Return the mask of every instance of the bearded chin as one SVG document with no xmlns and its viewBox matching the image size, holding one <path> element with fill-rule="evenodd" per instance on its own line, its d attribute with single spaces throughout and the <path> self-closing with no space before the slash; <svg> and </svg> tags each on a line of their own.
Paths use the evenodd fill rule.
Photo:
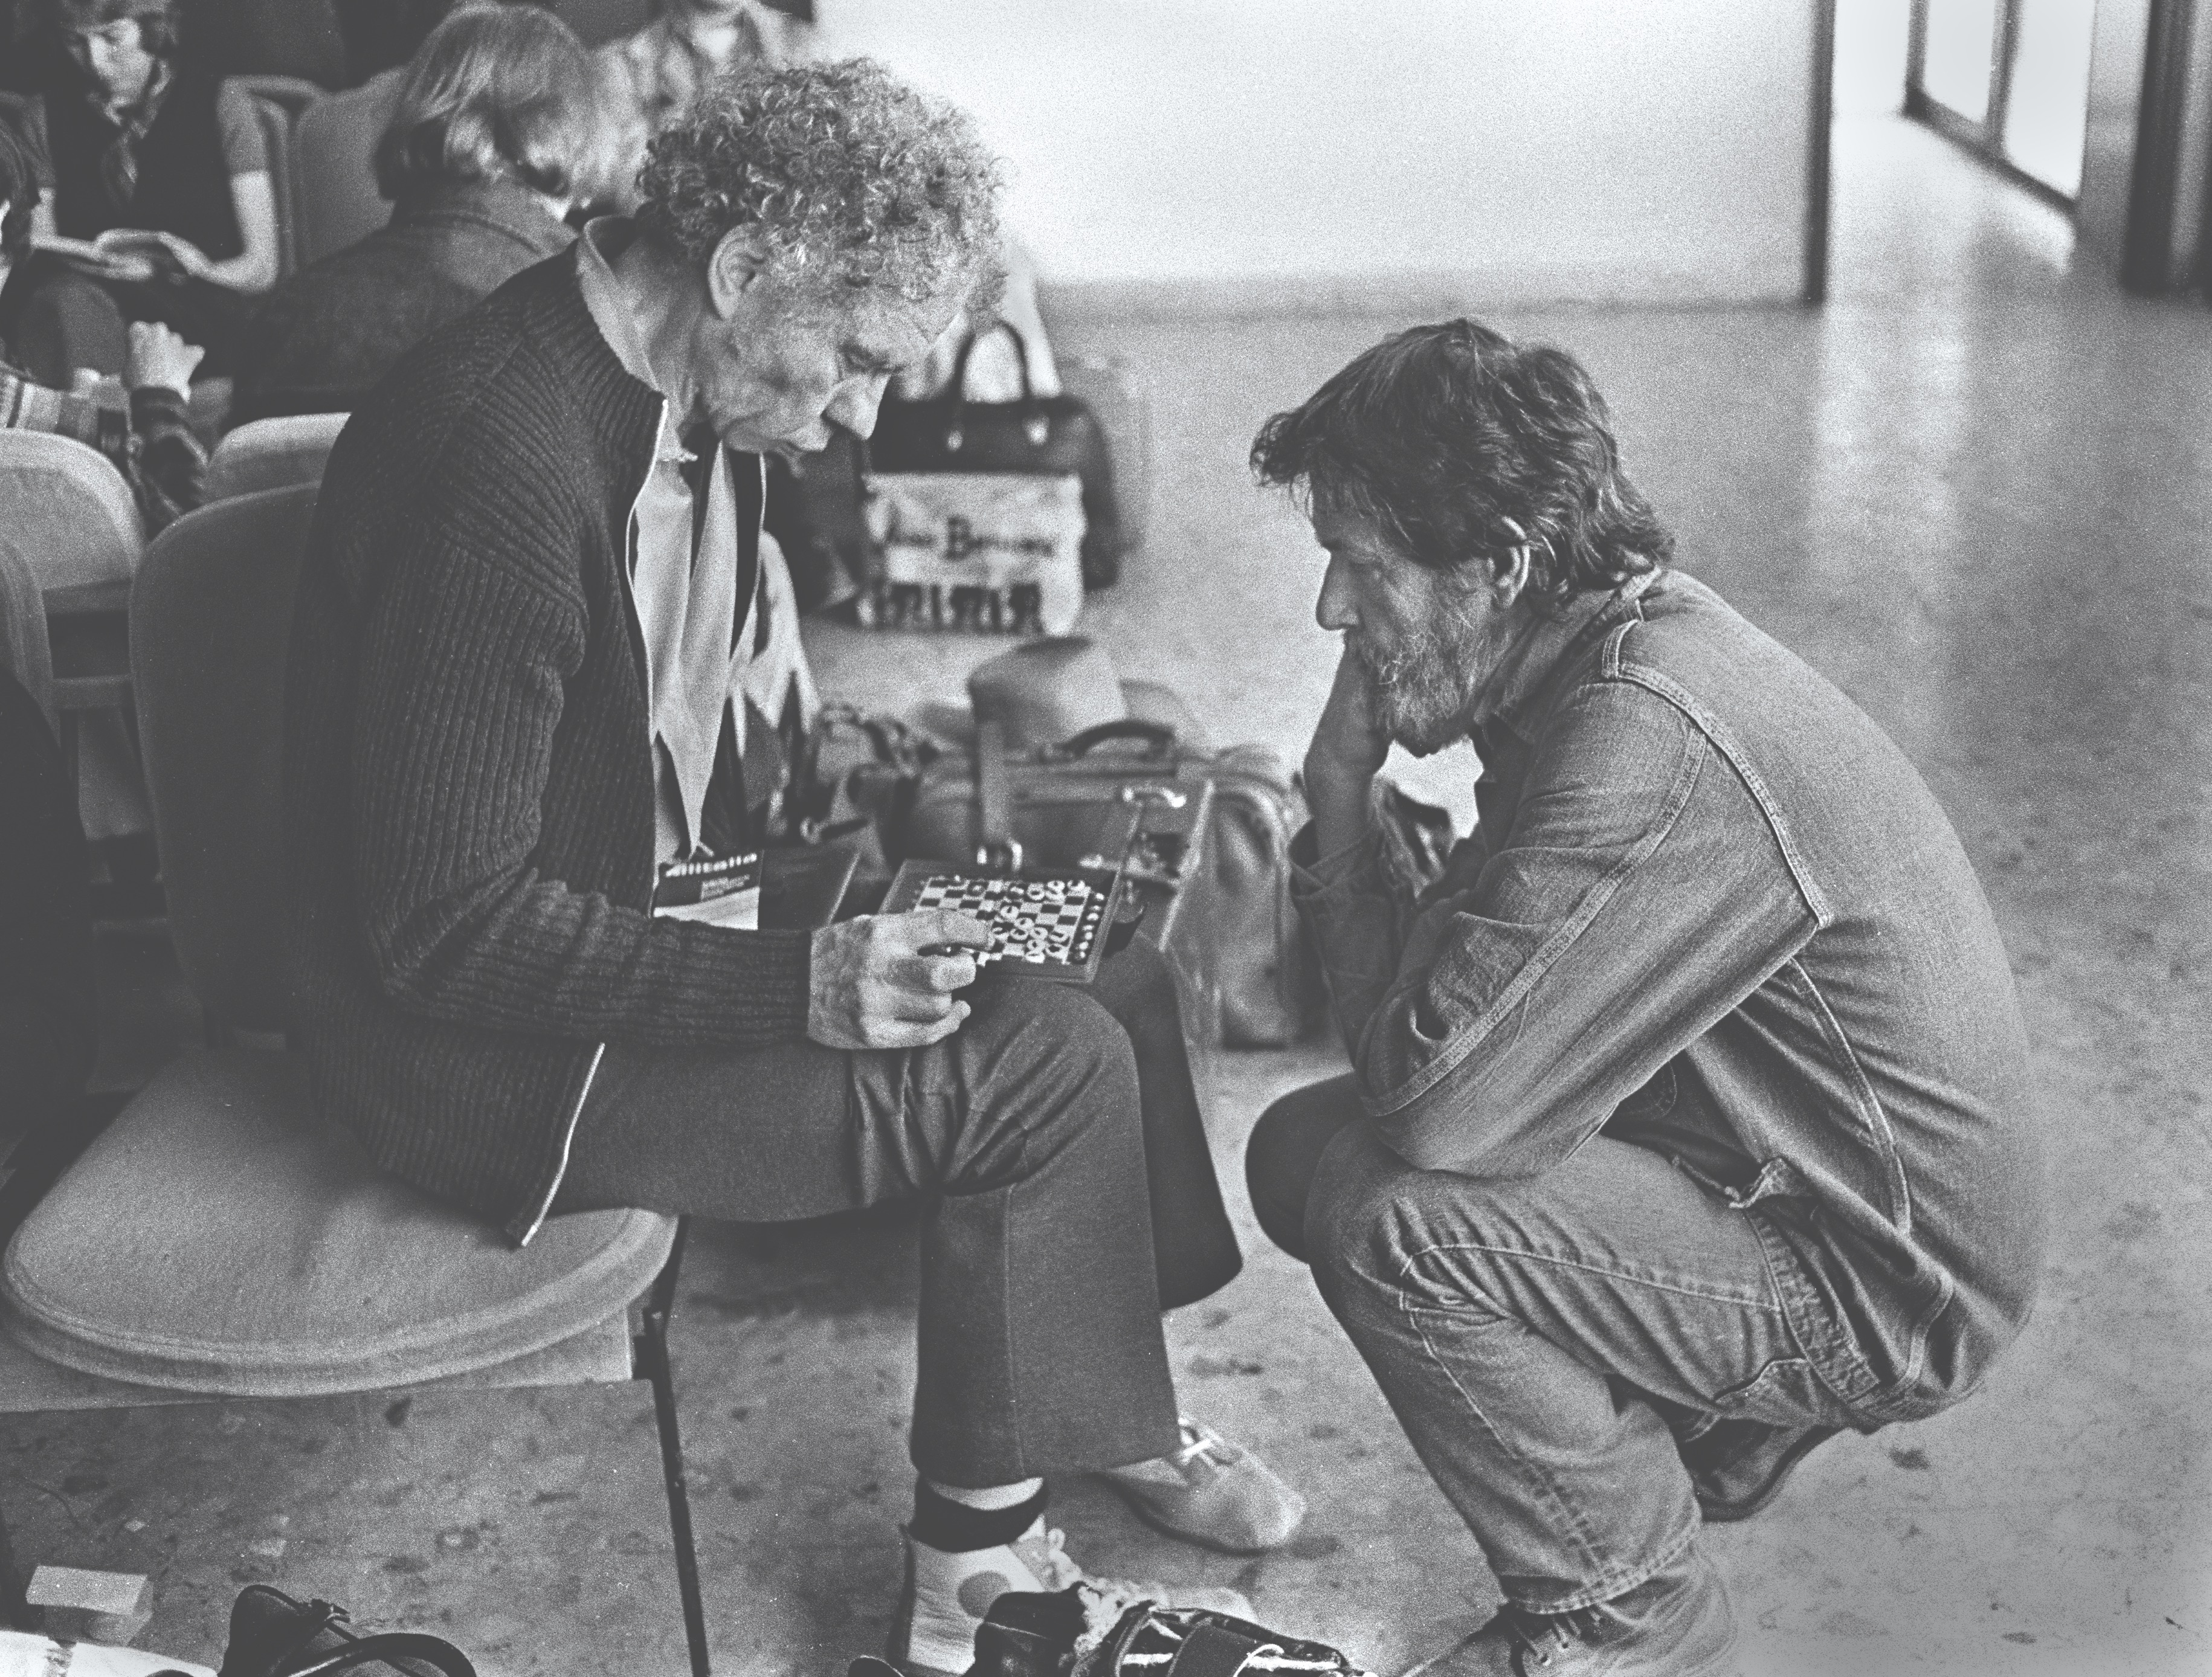
<svg viewBox="0 0 2212 1677">
<path fill-rule="evenodd" d="M 1455 742 L 1465 732 L 1464 719 L 1471 700 L 1468 678 L 1448 655 L 1440 638 L 1425 635 L 1420 644 L 1378 665 L 1364 648 L 1355 648 L 1368 672 L 1381 721 L 1394 740 L 1415 756 L 1426 756 Z"/>
</svg>

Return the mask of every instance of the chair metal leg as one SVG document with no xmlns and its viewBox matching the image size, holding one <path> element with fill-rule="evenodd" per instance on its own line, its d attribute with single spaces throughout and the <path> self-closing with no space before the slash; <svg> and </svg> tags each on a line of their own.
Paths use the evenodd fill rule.
<svg viewBox="0 0 2212 1677">
<path fill-rule="evenodd" d="M 653 1391 L 692 1677 L 712 1677 L 700 1577 L 677 1413 L 667 1335 L 688 1225 L 686 1219 L 678 1220 L 668 1260 L 647 1295 L 641 1313 L 641 1329 L 633 1342 L 636 1365 Z"/>
<path fill-rule="evenodd" d="M 26 1597 L 26 1580 L 18 1571 L 4 1517 L 4 1510 L 0 1510 L 0 1626 L 27 1631 L 36 1628 Z"/>
</svg>

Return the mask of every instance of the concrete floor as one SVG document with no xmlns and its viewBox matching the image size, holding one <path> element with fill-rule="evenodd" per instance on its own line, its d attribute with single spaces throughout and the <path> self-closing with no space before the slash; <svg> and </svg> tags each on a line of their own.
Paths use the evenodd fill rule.
<svg viewBox="0 0 2212 1677">
<path fill-rule="evenodd" d="M 2039 1315 L 1983 1394 L 1949 1416 L 1826 1448 L 1765 1517 L 1707 1539 L 1729 1579 L 1756 1672 L 2182 1674 L 2212 1670 L 2205 1433 L 2194 1409 L 2209 1375 L 2206 1101 L 2212 1046 L 2212 318 L 2197 304 L 2137 302 L 2069 268 L 2066 225 L 1902 124 L 1867 124 L 1838 137 L 1835 301 L 1826 310 L 1516 313 L 1499 324 L 1576 349 L 1612 397 L 1633 471 L 1679 532 L 1683 562 L 1843 684 L 1901 742 L 1952 812 L 1995 902 L 2021 981 L 2056 1159 L 2053 1254 Z M 237 1584 L 260 1578 L 349 1602 L 362 1619 L 445 1627 L 495 1674 L 683 1668 L 650 1420 L 641 1389 L 252 1405 L 13 1421 L 0 1435 L 0 1485 L 25 1558 L 153 1572 L 159 1605 L 145 1644 L 207 1659 Z M 714 1633 L 726 1672 L 827 1674 L 879 1645 L 897 1580 L 913 1285 L 910 1225 L 881 1218 L 786 1229 L 702 1228 L 678 1313 L 677 1346 Z M 1283 1628 L 1334 1638 L 1386 1674 L 1444 1646 L 1489 1611 L 1485 1570 L 1297 1267 L 1258 1238 L 1242 1279 L 1170 1329 L 1188 1407 L 1260 1448 L 1312 1497 L 1312 1520 L 1288 1552 L 1248 1565 L 1164 1542 L 1086 1485 L 1057 1486 L 1054 1517 L 1098 1571 L 1238 1583 Z M 1068 331 L 1066 348 L 1121 354 L 1152 381 L 1161 477 L 1152 541 L 1088 621 L 1130 673 L 1174 681 L 1220 738 L 1260 738 L 1295 756 L 1327 690 L 1333 650 L 1309 617 L 1319 562 L 1294 514 L 1249 487 L 1242 459 L 1254 428 L 1396 321 L 1279 321 Z M 814 641 L 825 690 L 881 704 L 951 697 L 981 647 L 825 632 Z M 1206 1071 L 1224 1180 L 1266 1102 L 1337 1063 L 1323 1048 L 1213 1057 Z M 159 952 L 118 939 L 108 950 L 124 1024 L 105 1072 L 125 1077 L 189 1027 Z M 1465 806 L 1466 758 L 1422 764 L 1420 782 Z"/>
</svg>

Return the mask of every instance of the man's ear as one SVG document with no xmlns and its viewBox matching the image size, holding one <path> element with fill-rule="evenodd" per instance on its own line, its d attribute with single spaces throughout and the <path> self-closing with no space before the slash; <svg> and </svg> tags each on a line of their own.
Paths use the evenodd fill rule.
<svg viewBox="0 0 2212 1677">
<path fill-rule="evenodd" d="M 1504 517 L 1503 521 L 1516 538 L 1516 544 L 1492 561 L 1489 586 L 1500 608 L 1510 608 L 1527 588 L 1533 568 L 1533 547 L 1526 531 L 1514 520 Z"/>
<path fill-rule="evenodd" d="M 766 282 L 769 264 L 768 250 L 755 233 L 744 228 L 732 228 L 721 237 L 710 254 L 707 266 L 706 281 L 709 301 L 717 316 L 726 319 L 737 310 L 742 300 Z"/>
</svg>

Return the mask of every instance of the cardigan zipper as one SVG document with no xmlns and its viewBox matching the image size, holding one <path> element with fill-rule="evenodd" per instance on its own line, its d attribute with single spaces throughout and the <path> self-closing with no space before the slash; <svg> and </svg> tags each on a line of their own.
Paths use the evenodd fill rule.
<svg viewBox="0 0 2212 1677">
<path fill-rule="evenodd" d="M 579 1093 L 563 1127 L 555 1171 L 530 1224 L 518 1240 L 517 1247 L 526 1247 L 545 1222 L 568 1166 L 574 1135 L 607 1046 L 604 1042 L 597 1044 Z"/>
</svg>

